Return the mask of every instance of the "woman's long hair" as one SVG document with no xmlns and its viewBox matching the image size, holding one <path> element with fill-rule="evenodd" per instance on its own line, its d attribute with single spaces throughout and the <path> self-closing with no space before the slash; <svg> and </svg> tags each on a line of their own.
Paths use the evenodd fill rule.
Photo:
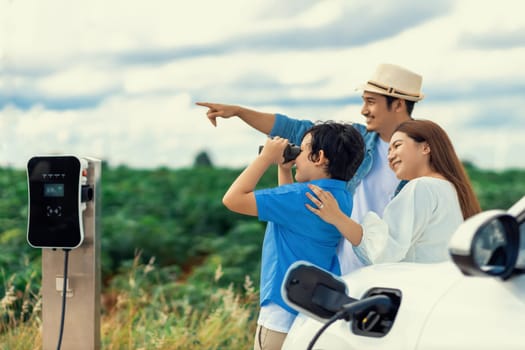
<svg viewBox="0 0 525 350">
<path fill-rule="evenodd" d="M 411 120 L 402 123 L 397 127 L 395 131 L 403 132 L 418 143 L 425 142 L 430 146 L 430 165 L 432 169 L 442 175 L 453 184 L 456 190 L 464 219 L 465 219 L 481 211 L 480 205 L 472 187 L 470 180 L 461 162 L 458 157 L 450 140 L 447 134 L 440 126 L 433 122 L 428 120 Z"/>
</svg>

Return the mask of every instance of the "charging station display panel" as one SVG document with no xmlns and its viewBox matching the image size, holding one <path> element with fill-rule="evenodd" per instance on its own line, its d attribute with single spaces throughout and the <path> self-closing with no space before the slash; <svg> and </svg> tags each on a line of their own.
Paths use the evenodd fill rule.
<svg viewBox="0 0 525 350">
<path fill-rule="evenodd" d="M 42 156 L 30 158 L 27 165 L 29 196 L 29 213 L 27 239 L 31 246 L 45 248 L 75 248 L 83 242 L 83 235 L 81 203 L 81 180 L 82 170 L 80 160 L 74 156 Z"/>
</svg>

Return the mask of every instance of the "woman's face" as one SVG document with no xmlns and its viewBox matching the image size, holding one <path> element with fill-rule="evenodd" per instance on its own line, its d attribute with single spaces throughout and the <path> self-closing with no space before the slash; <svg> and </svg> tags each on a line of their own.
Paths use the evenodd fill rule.
<svg viewBox="0 0 525 350">
<path fill-rule="evenodd" d="M 429 145 L 425 142 L 418 143 L 406 134 L 398 131 L 393 134 L 390 143 L 388 157 L 389 165 L 399 179 L 404 180 L 410 180 L 424 175 L 429 170 L 429 160 L 430 150 Z"/>
</svg>

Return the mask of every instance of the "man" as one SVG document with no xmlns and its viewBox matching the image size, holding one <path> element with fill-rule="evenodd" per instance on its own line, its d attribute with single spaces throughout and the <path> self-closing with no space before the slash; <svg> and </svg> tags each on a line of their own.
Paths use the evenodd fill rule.
<svg viewBox="0 0 525 350">
<path fill-rule="evenodd" d="M 382 216 L 384 208 L 395 194 L 396 189 L 399 185 L 399 181 L 389 167 L 387 161 L 388 145 L 394 129 L 404 121 L 411 119 L 411 114 L 415 103 L 423 99 L 424 95 L 421 91 L 422 80 L 421 76 L 402 67 L 390 64 L 380 64 L 371 78 L 361 87 L 363 103 L 361 113 L 366 119 L 366 125 L 354 124 L 355 128 L 361 133 L 365 141 L 365 157 L 356 174 L 347 184 L 347 189 L 354 193 L 354 207 L 351 218 L 360 223 L 363 216 L 369 211 L 373 211 Z M 259 112 L 238 106 L 212 103 L 197 102 L 197 104 L 208 108 L 207 116 L 211 123 L 216 127 L 218 117 L 226 118 L 237 116 L 254 128 L 270 136 L 281 136 L 294 143 L 300 143 L 300 139 L 306 130 L 314 124 L 310 121 L 292 119 L 284 115 Z M 356 257 L 349 242 L 343 239 L 337 251 L 343 275 L 363 265 Z"/>
</svg>

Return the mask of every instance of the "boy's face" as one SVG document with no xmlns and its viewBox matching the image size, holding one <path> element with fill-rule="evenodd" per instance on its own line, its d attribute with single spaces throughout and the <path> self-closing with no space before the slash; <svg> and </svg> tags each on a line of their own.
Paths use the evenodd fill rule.
<svg viewBox="0 0 525 350">
<path fill-rule="evenodd" d="M 315 163 L 310 160 L 309 157 L 311 150 L 312 135 L 309 133 L 304 136 L 301 145 L 301 152 L 295 161 L 296 168 L 295 177 L 296 182 L 305 182 L 321 178 L 326 176 L 323 169 Z"/>
</svg>

